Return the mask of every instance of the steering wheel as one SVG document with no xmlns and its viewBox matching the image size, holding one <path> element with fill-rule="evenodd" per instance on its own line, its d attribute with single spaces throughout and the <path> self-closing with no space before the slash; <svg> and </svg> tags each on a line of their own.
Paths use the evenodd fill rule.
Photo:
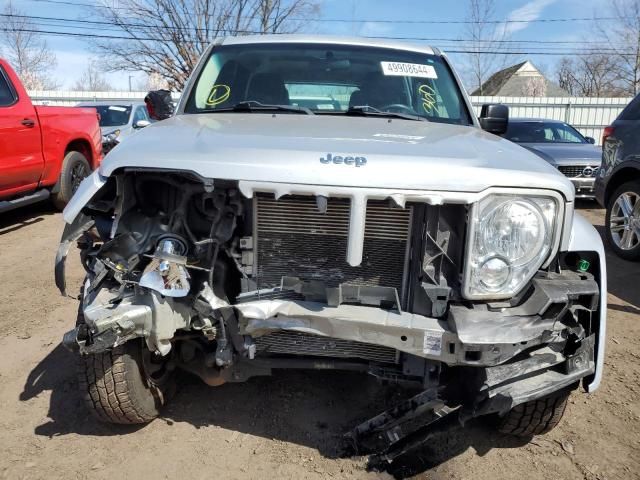
<svg viewBox="0 0 640 480">
<path fill-rule="evenodd" d="M 398 103 L 386 105 L 380 108 L 381 111 L 386 111 L 398 113 L 406 113 L 416 115 L 415 110 L 411 107 L 407 105 Z"/>
</svg>

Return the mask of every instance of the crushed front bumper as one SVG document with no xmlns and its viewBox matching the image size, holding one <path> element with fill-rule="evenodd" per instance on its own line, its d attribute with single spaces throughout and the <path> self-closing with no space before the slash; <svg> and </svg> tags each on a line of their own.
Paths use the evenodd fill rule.
<svg viewBox="0 0 640 480">
<path fill-rule="evenodd" d="M 408 358 L 417 358 L 432 366 L 465 369 L 464 379 L 483 401 L 476 406 L 481 414 L 503 409 L 576 383 L 581 379 L 594 373 L 594 333 L 586 331 L 575 319 L 578 311 L 590 316 L 598 311 L 599 288 L 592 275 L 566 272 L 534 278 L 528 297 L 516 306 L 500 304 L 450 305 L 448 316 L 442 320 L 406 312 L 359 305 L 339 304 L 333 307 L 321 302 L 281 300 L 259 300 L 229 305 L 209 291 L 205 297 L 211 309 L 223 312 L 227 325 L 234 325 L 236 341 L 231 337 L 236 360 L 214 374 L 222 377 L 211 382 L 242 381 L 252 376 L 268 374 L 272 368 L 281 368 L 281 363 L 255 357 L 255 339 L 271 333 L 285 331 L 393 348 Z M 86 327 L 79 327 L 65 335 L 65 344 L 88 354 L 98 353 L 137 337 L 144 337 L 149 349 L 165 355 L 171 350 L 177 331 L 188 329 L 194 313 L 186 304 L 145 289 L 132 290 L 130 296 L 101 289 L 91 293 L 87 285 L 83 308 Z M 330 367 L 330 360 L 299 364 L 313 368 L 341 368 L 340 363 Z M 191 370 L 206 379 L 214 375 L 213 370 L 206 373 L 201 365 Z M 374 374 L 378 370 L 362 365 L 362 369 Z"/>
</svg>

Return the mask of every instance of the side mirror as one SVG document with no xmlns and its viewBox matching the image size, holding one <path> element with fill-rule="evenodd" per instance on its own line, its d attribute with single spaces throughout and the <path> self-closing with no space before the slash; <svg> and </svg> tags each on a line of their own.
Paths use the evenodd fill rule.
<svg viewBox="0 0 640 480">
<path fill-rule="evenodd" d="M 588 141 L 586 142 L 590 144 L 594 144 L 596 143 L 594 138 L 592 137 L 585 137 L 585 140 Z"/>
<path fill-rule="evenodd" d="M 507 131 L 509 115 L 509 110 L 507 106 L 500 104 L 484 104 L 482 107 L 479 119 L 481 128 L 486 131 L 498 135 L 504 134 Z"/>
<path fill-rule="evenodd" d="M 147 120 L 139 120 L 134 124 L 134 128 L 140 129 L 148 126 L 152 123 L 151 122 Z"/>
</svg>

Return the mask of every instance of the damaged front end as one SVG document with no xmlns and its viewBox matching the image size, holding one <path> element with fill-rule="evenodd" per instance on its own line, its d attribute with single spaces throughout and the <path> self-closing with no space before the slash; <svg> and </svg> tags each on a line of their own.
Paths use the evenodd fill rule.
<svg viewBox="0 0 640 480">
<path fill-rule="evenodd" d="M 211 385 L 244 380 L 280 368 L 303 368 L 356 370 L 421 390 L 421 405 L 436 419 L 456 410 L 462 419 L 492 413 L 503 414 L 516 406 L 562 389 L 572 389 L 584 378 L 593 390 L 599 381 L 604 331 L 602 277 L 605 273 L 600 246 L 590 247 L 592 232 L 577 224 L 584 241 L 556 238 L 556 249 L 518 292 L 508 298 L 474 299 L 464 294 L 472 205 L 484 197 L 379 190 L 294 186 L 204 179 L 189 173 L 125 169 L 112 175 L 77 212 L 66 226 L 56 261 L 56 284 L 65 293 L 64 262 L 70 244 L 77 242 L 87 274 L 82 297 L 83 322 L 65 336 L 65 345 L 86 355 L 107 351 L 136 338 L 143 338 L 149 353 L 170 359 L 176 367 L 194 373 Z M 398 433 L 421 408 L 404 409 L 401 421 L 396 413 L 363 426 L 352 434 L 365 445 L 367 434 L 396 431 L 383 444 L 415 432 Z M 558 223 L 572 224 L 564 207 L 557 212 Z"/>
</svg>

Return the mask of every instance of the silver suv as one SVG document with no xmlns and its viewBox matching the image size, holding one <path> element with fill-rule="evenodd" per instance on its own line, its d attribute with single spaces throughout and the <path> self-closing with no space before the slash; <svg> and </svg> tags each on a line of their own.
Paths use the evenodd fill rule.
<svg viewBox="0 0 640 480">
<path fill-rule="evenodd" d="M 479 121 L 446 56 L 437 49 L 391 42 L 316 37 L 262 36 L 220 39 L 207 50 L 190 78 L 174 117 L 148 127 L 113 151 L 83 184 L 63 214 L 67 223 L 56 261 L 56 283 L 64 293 L 64 259 L 70 244 L 77 239 L 87 273 L 77 323 L 63 341 L 83 359 L 80 385 L 89 407 L 103 421 L 134 424 L 152 420 L 169 399 L 175 375 L 181 370 L 194 373 L 210 385 L 239 382 L 280 369 L 323 369 L 358 371 L 420 390 L 401 404 L 353 428 L 351 437 L 360 451 L 373 450 L 391 460 L 425 429 L 444 418 L 492 415 L 501 431 L 528 436 L 552 429 L 563 414 L 569 392 L 581 384 L 591 392 L 601 383 L 604 348 L 606 295 L 603 245 L 595 229 L 574 211 L 574 185 L 549 164 L 519 146 L 482 130 L 504 133 L 509 112 L 501 105 L 486 105 Z"/>
</svg>

